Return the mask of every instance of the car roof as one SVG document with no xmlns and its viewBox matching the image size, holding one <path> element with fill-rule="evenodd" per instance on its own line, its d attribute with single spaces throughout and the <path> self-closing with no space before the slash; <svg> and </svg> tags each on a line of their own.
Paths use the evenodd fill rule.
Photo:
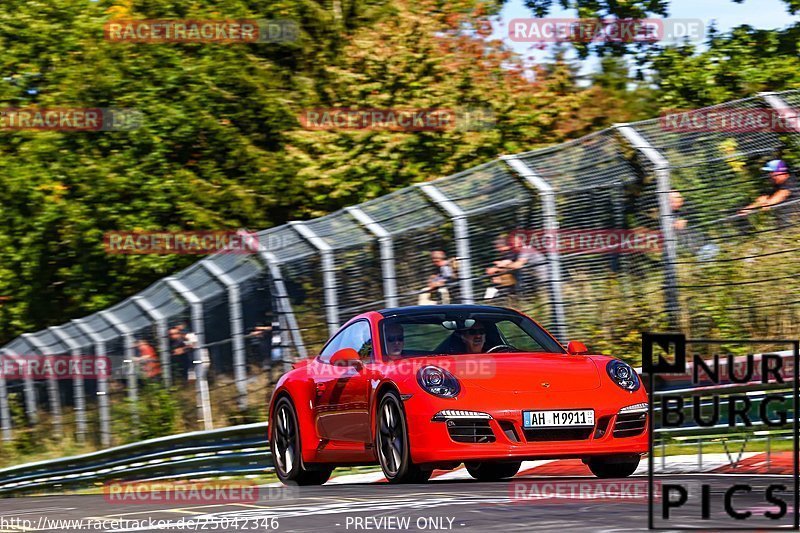
<svg viewBox="0 0 800 533">
<path fill-rule="evenodd" d="M 484 312 L 507 313 L 518 314 L 518 312 L 508 308 L 485 305 L 463 304 L 453 304 L 449 305 L 435 305 L 409 306 L 383 309 L 378 311 L 383 317 L 396 316 L 405 316 L 430 313 L 445 313 L 449 312 L 458 313 L 477 313 Z"/>
</svg>

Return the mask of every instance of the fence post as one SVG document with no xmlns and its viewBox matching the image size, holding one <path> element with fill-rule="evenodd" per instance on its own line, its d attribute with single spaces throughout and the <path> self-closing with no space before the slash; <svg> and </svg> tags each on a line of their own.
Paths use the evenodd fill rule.
<svg viewBox="0 0 800 533">
<path fill-rule="evenodd" d="M 4 373 L 0 372 L 0 430 L 2 433 L 2 441 L 9 442 L 13 439 L 12 434 L 12 425 L 6 380 L 5 381 Z M 5 350 L 0 350 L 0 364 L 2 364 L 2 360 L 7 356 Z"/>
<path fill-rule="evenodd" d="M 192 327 L 197 337 L 198 345 L 195 350 L 195 370 L 198 401 L 198 413 L 204 425 L 204 430 L 213 430 L 213 424 L 209 390 L 205 368 L 206 357 L 204 357 L 205 346 L 203 302 L 177 278 L 169 277 L 164 280 L 173 290 L 179 294 L 190 304 Z"/>
<path fill-rule="evenodd" d="M 123 335 L 125 346 L 125 357 L 122 362 L 128 365 L 126 372 L 128 394 L 128 398 L 131 404 L 131 409 L 134 426 L 138 427 L 139 420 L 138 403 L 138 388 L 137 373 L 133 332 L 129 328 L 123 321 L 112 312 L 108 310 L 104 310 L 97 313 L 104 318 Z"/>
<path fill-rule="evenodd" d="M 63 436 L 63 423 L 60 392 L 59 386 L 55 376 L 51 372 L 47 378 L 47 383 L 48 397 L 55 433 L 57 437 Z M 38 351 L 40 355 L 49 360 L 53 354 L 42 344 L 34 334 L 27 333 L 21 335 L 25 340 Z"/>
<path fill-rule="evenodd" d="M 384 296 L 387 308 L 398 307 L 398 299 L 396 279 L 396 273 L 393 241 L 390 233 L 360 208 L 356 206 L 344 208 L 345 210 L 378 239 L 380 250 L 382 270 Z"/>
<path fill-rule="evenodd" d="M 34 381 L 32 377 L 28 375 L 25 375 L 23 381 L 23 390 L 26 415 L 27 418 L 32 425 L 36 425 L 39 421 L 37 400 Z"/>
<path fill-rule="evenodd" d="M 38 409 L 34 384 L 32 376 L 27 372 L 23 379 L 23 383 L 24 403 L 27 421 L 32 425 L 38 424 Z M 6 347 L 5 351 L 9 356 L 18 357 L 25 357 L 25 354 L 21 354 L 16 351 Z M 22 339 L 27 345 L 29 343 L 23 339 Z"/>
<path fill-rule="evenodd" d="M 796 132 L 800 132 L 800 115 L 796 109 L 791 106 L 778 95 L 778 94 L 770 92 L 762 92 L 757 94 L 773 109 L 778 113 L 786 125 L 788 129 L 792 129 Z"/>
<path fill-rule="evenodd" d="M 199 263 L 214 277 L 227 287 L 228 293 L 234 368 L 234 374 L 238 395 L 239 410 L 243 411 L 247 409 L 248 401 L 246 356 L 244 340 L 244 327 L 242 313 L 241 295 L 238 284 L 216 264 L 205 259 Z"/>
<path fill-rule="evenodd" d="M 274 253 L 260 250 L 259 255 L 263 261 L 267 264 L 274 289 L 278 306 L 278 312 L 284 316 L 289 328 L 289 333 L 291 337 L 299 358 L 304 360 L 308 355 L 296 319 L 283 279 L 279 261 Z M 289 361 L 284 361 L 284 369 L 287 371 L 291 369 L 291 365 Z M 281 329 L 281 335 L 283 336 L 287 333 Z M 285 339 L 288 346 L 289 339 Z"/>
<path fill-rule="evenodd" d="M 309 227 L 302 222 L 297 221 L 293 221 L 288 224 L 295 229 L 299 235 L 305 239 L 320 252 L 322 263 L 323 282 L 325 295 L 326 316 L 330 335 L 333 336 L 339 327 L 337 288 L 337 283 L 335 271 L 335 264 L 332 247 L 323 239 L 315 234 Z"/>
<path fill-rule="evenodd" d="M 680 324 L 680 308 L 677 284 L 676 264 L 677 258 L 675 233 L 673 225 L 674 221 L 669 196 L 671 189 L 670 178 L 671 168 L 668 160 L 639 133 L 631 124 L 618 124 L 614 126 L 620 134 L 653 165 L 657 183 L 657 191 L 660 219 L 660 226 L 663 237 L 664 246 L 663 259 L 664 257 L 665 290 L 666 310 L 670 328 L 677 329 Z"/>
<path fill-rule="evenodd" d="M 108 380 L 107 375 L 101 373 L 97 377 L 97 393 L 99 412 L 100 426 L 101 446 L 106 447 L 110 447 L 111 441 L 110 408 L 108 394 Z M 91 339 L 94 344 L 95 350 L 95 358 L 106 357 L 106 352 L 105 341 L 82 319 L 78 319 L 72 321 L 81 331 Z M 109 366 L 108 374 L 111 370 Z"/>
<path fill-rule="evenodd" d="M 149 316 L 156 326 L 156 334 L 158 338 L 159 353 L 160 357 L 162 372 L 162 377 L 165 387 L 170 387 L 172 383 L 171 362 L 171 355 L 169 349 L 168 329 L 167 318 L 152 305 L 147 299 L 140 295 L 131 297 L 133 302 Z"/>
<path fill-rule="evenodd" d="M 453 223 L 454 229 L 457 258 L 459 263 L 459 283 L 462 303 L 467 304 L 474 303 L 472 280 L 471 260 L 468 223 L 466 214 L 457 204 L 446 197 L 440 190 L 430 183 L 424 183 L 417 185 L 434 203 L 449 215 Z"/>
<path fill-rule="evenodd" d="M 84 444 L 87 430 L 86 424 L 84 380 L 81 372 L 76 372 L 73 378 L 74 409 L 76 426 L 76 439 L 78 443 Z M 72 338 L 61 330 L 60 327 L 50 327 L 49 329 L 57 339 L 69 347 L 71 358 L 77 366 L 80 366 L 80 346 L 75 343 Z"/>
<path fill-rule="evenodd" d="M 504 162 L 531 187 L 539 193 L 543 216 L 543 228 L 547 234 L 555 235 L 559 229 L 559 225 L 554 191 L 551 185 L 537 174 L 516 155 L 500 157 Z M 562 342 L 566 342 L 568 338 L 563 300 L 560 252 L 557 246 L 549 246 L 547 252 L 549 268 L 552 319 L 555 325 L 555 336 Z"/>
</svg>

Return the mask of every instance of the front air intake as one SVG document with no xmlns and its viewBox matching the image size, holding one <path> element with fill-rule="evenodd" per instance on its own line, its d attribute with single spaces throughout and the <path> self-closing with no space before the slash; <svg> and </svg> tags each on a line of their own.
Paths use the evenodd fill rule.
<svg viewBox="0 0 800 533">
<path fill-rule="evenodd" d="M 495 442 L 496 439 L 488 420 L 476 419 L 449 419 L 446 423 L 449 435 L 453 441 L 463 443 L 488 443 Z"/>
<path fill-rule="evenodd" d="M 636 436 L 644 432 L 646 426 L 647 416 L 647 412 L 637 412 L 627 413 L 621 412 L 617 416 L 613 431 L 613 436 L 616 438 L 622 438 Z"/>
</svg>

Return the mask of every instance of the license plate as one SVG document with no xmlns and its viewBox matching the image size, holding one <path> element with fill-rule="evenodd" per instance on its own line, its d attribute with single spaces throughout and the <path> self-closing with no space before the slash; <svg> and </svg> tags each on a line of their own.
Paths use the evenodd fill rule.
<svg viewBox="0 0 800 533">
<path fill-rule="evenodd" d="M 581 427 L 594 426 L 594 411 L 590 409 L 585 410 L 558 410 L 536 411 L 523 411 L 523 428 L 569 427 Z"/>
</svg>

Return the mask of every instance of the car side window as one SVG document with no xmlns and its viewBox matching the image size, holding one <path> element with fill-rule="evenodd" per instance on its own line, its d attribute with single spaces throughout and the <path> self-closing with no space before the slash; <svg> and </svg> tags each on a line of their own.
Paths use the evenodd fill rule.
<svg viewBox="0 0 800 533">
<path fill-rule="evenodd" d="M 343 330 L 336 335 L 325 347 L 319 356 L 319 360 L 324 363 L 330 363 L 330 359 L 334 353 L 338 350 L 345 333 L 348 330 Z"/>
<path fill-rule="evenodd" d="M 358 352 L 363 361 L 367 361 L 371 360 L 373 352 L 373 347 L 370 324 L 365 320 L 361 320 L 348 327 L 343 338 L 339 349 L 346 348 L 351 348 Z"/>
<path fill-rule="evenodd" d="M 320 355 L 320 362 L 329 363 L 331 357 L 335 352 L 344 348 L 351 348 L 358 352 L 363 361 L 370 361 L 373 354 L 373 347 L 370 324 L 365 320 L 359 320 L 337 334 L 325 348 Z"/>
</svg>

